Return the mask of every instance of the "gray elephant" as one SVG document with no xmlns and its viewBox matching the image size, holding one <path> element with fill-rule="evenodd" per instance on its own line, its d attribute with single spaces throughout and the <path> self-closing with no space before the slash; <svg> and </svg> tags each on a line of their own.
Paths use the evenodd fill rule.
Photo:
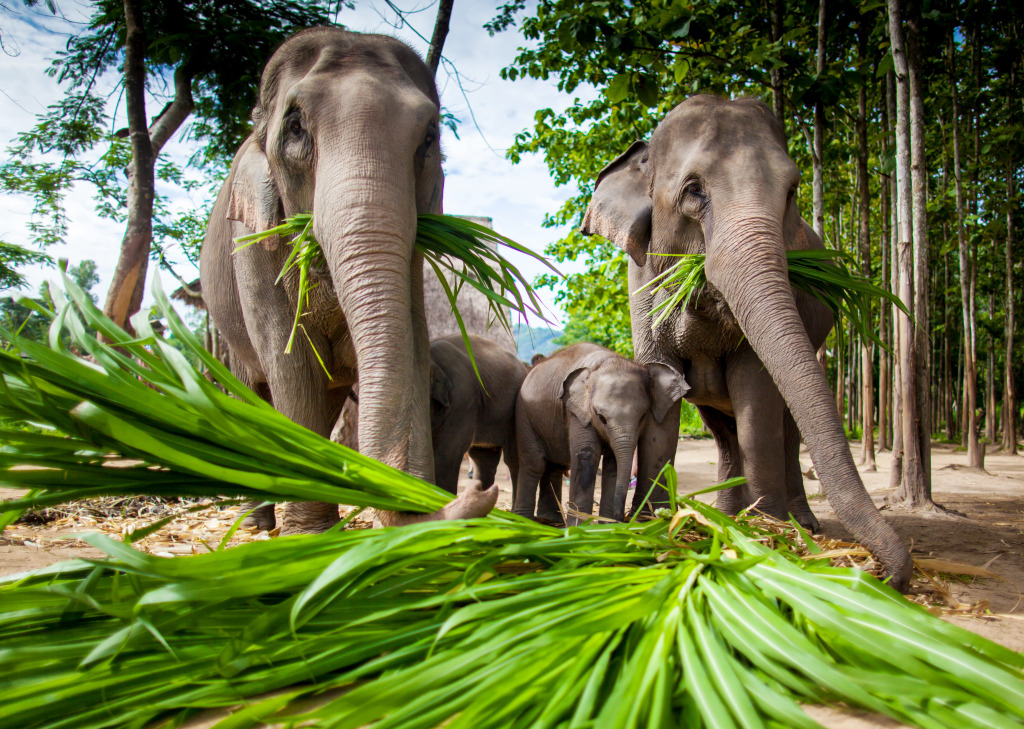
<svg viewBox="0 0 1024 729">
<path fill-rule="evenodd" d="M 719 444 L 721 477 L 744 473 L 748 487 L 724 494 L 718 504 L 731 514 L 757 500 L 759 509 L 782 519 L 791 511 L 809 521 L 797 459 L 800 433 L 806 439 L 820 481 L 839 519 L 882 563 L 896 588 L 905 588 L 913 571 L 908 549 L 875 508 L 855 467 L 829 386 L 814 352 L 832 326 L 831 315 L 815 299 L 794 291 L 788 280 L 786 250 L 821 248 L 822 243 L 801 217 L 794 198 L 800 172 L 789 157 L 782 127 L 767 106 L 753 99 L 728 100 L 698 95 L 675 107 L 658 126 L 648 143 L 638 142 L 601 172 L 583 223 L 583 233 L 602 234 L 627 252 L 633 339 L 637 362 L 665 362 L 681 370 L 692 389 L 686 399 L 696 404 Z M 652 330 L 651 310 L 669 297 L 669 291 L 638 290 L 676 261 L 666 254 L 705 253 L 706 289 Z M 662 466 L 673 461 L 678 436 L 676 411 L 644 433 L 639 445 L 638 487 L 634 503 L 643 498 Z M 660 488 L 651 501 L 661 503 L 667 495 Z"/>
<path fill-rule="evenodd" d="M 503 452 L 514 485 L 518 475 L 518 460 L 515 435 L 515 404 L 521 385 L 527 374 L 527 366 L 514 355 L 488 339 L 470 335 L 470 340 L 480 379 L 476 374 L 461 336 L 453 335 L 431 341 L 431 421 L 437 485 L 455 494 L 457 490 L 459 471 L 464 455 L 468 452 L 473 462 L 475 478 L 485 486 L 493 485 L 498 464 Z"/>
<path fill-rule="evenodd" d="M 231 349 L 233 371 L 294 421 L 328 438 L 352 384 L 359 374 L 361 414 L 358 437 L 362 453 L 421 478 L 434 478 L 429 422 L 429 344 L 423 305 L 423 260 L 414 248 L 418 213 L 440 213 L 443 183 L 439 145 L 439 101 L 431 72 L 415 52 L 390 36 L 354 34 L 332 26 L 305 30 L 281 44 L 263 71 L 258 102 L 253 111 L 254 131 L 238 151 L 211 215 L 200 259 L 202 289 L 210 313 Z M 236 237 L 271 228 L 287 216 L 310 211 L 315 214 L 313 229 L 326 263 L 310 273 L 314 284 L 291 354 L 285 354 L 297 304 L 297 274 L 275 283 L 290 247 L 276 237 L 233 253 Z M 433 515 L 379 513 L 385 525 L 423 519 L 481 516 L 491 510 L 498 491 L 475 488 Z M 289 503 L 281 532 L 321 531 L 337 521 L 337 509 L 330 504 Z"/>
<path fill-rule="evenodd" d="M 570 469 L 569 505 L 578 512 L 592 513 L 598 464 L 603 456 L 600 515 L 622 521 L 625 516 L 625 503 L 632 459 L 640 435 L 653 424 L 661 424 L 670 411 L 678 412 L 678 401 L 689 391 L 682 375 L 670 366 L 656 361 L 644 367 L 598 345 L 583 343 L 561 349 L 532 368 L 523 383 L 516 406 L 516 431 L 520 458 L 518 485 L 514 506 L 515 513 L 533 517 L 539 483 L 542 476 Z M 571 526 L 579 520 L 571 516 L 567 520 Z"/>
</svg>

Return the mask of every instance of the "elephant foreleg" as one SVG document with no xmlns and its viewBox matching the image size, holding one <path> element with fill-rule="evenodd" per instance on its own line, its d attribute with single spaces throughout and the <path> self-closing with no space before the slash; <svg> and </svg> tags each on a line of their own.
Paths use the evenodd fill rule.
<svg viewBox="0 0 1024 729">
<path fill-rule="evenodd" d="M 571 422 L 569 437 L 571 458 L 570 470 L 568 507 L 579 514 L 568 513 L 567 524 L 573 526 L 579 523 L 581 519 L 589 518 L 592 514 L 598 466 L 602 449 L 595 431 L 576 422 Z"/>
<path fill-rule="evenodd" d="M 538 485 L 544 473 L 546 460 L 544 450 L 539 438 L 528 421 L 524 419 L 517 423 L 517 447 L 519 456 L 518 477 L 513 509 L 514 513 L 531 518 L 535 518 Z"/>
<path fill-rule="evenodd" d="M 660 481 L 654 483 L 665 466 L 673 464 L 679 436 L 680 402 L 676 401 L 667 411 L 660 424 L 650 417 L 638 441 L 638 460 L 637 481 L 631 512 L 636 513 L 646 501 L 645 510 L 652 513 L 654 509 L 669 505 L 668 493 Z"/>
<path fill-rule="evenodd" d="M 727 365 L 726 373 L 727 384 L 736 417 L 737 439 L 742 456 L 743 470 L 747 480 L 745 491 L 747 502 L 742 508 L 756 504 L 759 511 L 780 519 L 787 518 L 784 434 L 783 414 L 785 410 L 785 403 L 770 375 L 751 348 L 740 348 Z"/>
<path fill-rule="evenodd" d="M 802 527 L 813 533 L 818 532 L 820 526 L 808 503 L 799 464 L 799 452 L 801 438 L 799 430 L 788 408 L 784 411 L 785 443 L 785 472 L 787 505 L 788 511 Z"/>
<path fill-rule="evenodd" d="M 537 519 L 559 525 L 565 523 L 565 517 L 562 507 L 562 482 L 565 474 L 564 470 L 548 463 L 541 480 L 537 509 Z"/>
<path fill-rule="evenodd" d="M 599 513 L 601 517 L 612 519 L 621 520 L 625 507 L 625 491 L 621 495 L 616 492 L 617 470 L 617 462 L 613 453 L 605 453 L 602 458 L 601 481 L 601 495 Z"/>
<path fill-rule="evenodd" d="M 698 410 L 705 424 L 715 439 L 719 455 L 718 472 L 718 481 L 722 482 L 743 475 L 743 461 L 737 437 L 736 422 L 734 418 L 714 408 L 698 405 Z M 729 515 L 735 515 L 750 502 L 745 499 L 743 486 L 735 486 L 718 492 L 716 508 Z"/>
</svg>

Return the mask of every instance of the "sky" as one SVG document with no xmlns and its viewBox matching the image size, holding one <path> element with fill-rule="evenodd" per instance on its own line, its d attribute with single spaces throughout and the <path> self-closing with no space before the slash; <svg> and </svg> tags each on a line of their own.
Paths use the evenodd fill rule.
<svg viewBox="0 0 1024 729">
<path fill-rule="evenodd" d="M 445 128 L 442 133 L 442 147 L 445 157 L 445 213 L 490 216 L 497 231 L 538 252 L 566 231 L 541 227 L 545 213 L 554 213 L 574 191 L 574 186 L 555 187 L 541 158 L 530 155 L 514 166 L 504 155 L 517 133 L 532 126 L 535 110 L 547 107 L 559 112 L 571 104 L 574 97 L 558 91 L 554 81 L 518 80 L 514 83 L 500 79 L 500 70 L 512 61 L 524 40 L 514 29 L 491 37 L 481 26 L 493 17 L 495 3 L 478 0 L 456 0 L 443 56 L 450 62 L 438 70 L 437 80 L 443 106 L 459 119 L 458 138 Z M 83 0 L 58 0 L 59 16 L 51 16 L 43 3 L 32 9 L 14 0 L 2 4 L 1 26 L 4 51 L 0 55 L 0 140 L 6 148 L 19 132 L 32 128 L 37 116 L 64 94 L 56 82 L 44 72 L 70 35 L 83 30 L 92 6 Z M 96 216 L 91 189 L 83 185 L 66 197 L 70 224 L 67 246 L 47 250 L 52 256 L 68 258 L 72 265 L 85 258 L 96 261 L 100 281 L 95 290 L 102 300 L 115 267 L 124 226 Z M 424 55 L 432 32 L 436 9 L 435 0 L 392 0 L 404 13 L 405 25 L 385 0 L 357 0 L 355 9 L 342 8 L 337 21 L 356 31 L 386 33 L 401 39 Z M 6 195 L 0 199 L 0 240 L 27 245 L 31 205 L 27 197 Z M 183 165 L 194 148 L 179 133 L 162 152 Z M 176 271 L 188 281 L 197 276 L 199 271 L 177 250 L 167 251 Z M 52 270 L 28 269 L 26 293 L 36 291 L 41 282 L 54 276 Z M 173 191 L 172 203 L 178 210 L 197 205 L 203 195 Z M 112 130 L 127 126 L 123 105 L 115 95 L 107 112 L 113 115 Z M 531 279 L 542 271 L 542 266 L 525 257 L 509 255 Z M 562 315 L 553 302 L 553 291 L 538 291 L 558 320 Z M 165 98 L 149 98 L 146 112 L 152 116 L 163 106 Z M 165 272 L 160 273 L 165 290 L 175 289 L 178 283 Z M 101 80 L 111 89 L 118 79 L 113 75 Z M 462 85 L 452 72 L 456 68 Z"/>
</svg>

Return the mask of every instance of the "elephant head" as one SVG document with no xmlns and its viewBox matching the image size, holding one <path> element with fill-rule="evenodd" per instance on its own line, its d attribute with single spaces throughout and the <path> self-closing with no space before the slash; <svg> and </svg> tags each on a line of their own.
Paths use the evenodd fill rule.
<svg viewBox="0 0 1024 729">
<path fill-rule="evenodd" d="M 908 582 L 912 568 L 908 550 L 891 527 L 879 515 L 865 489 L 853 461 L 829 386 L 805 331 L 788 278 L 786 251 L 821 244 L 802 220 L 794 197 L 800 173 L 788 154 L 783 128 L 767 106 L 753 99 L 725 100 L 710 96 L 695 96 L 673 109 L 658 126 L 648 143 L 638 142 L 601 172 L 583 224 L 584 232 L 605 235 L 630 255 L 630 288 L 666 269 L 675 260 L 651 254 L 704 253 L 708 290 L 700 299 L 721 311 L 720 327 L 736 329 L 733 340 L 745 337 L 774 380 L 807 443 L 823 487 L 839 519 L 882 561 L 897 588 Z M 651 327 L 650 320 L 638 322 L 637 303 L 648 311 L 669 293 L 644 294 L 646 301 L 633 303 L 634 339 L 645 339 L 647 348 L 671 358 L 686 310 L 676 310 L 647 338 L 637 336 L 637 327 Z M 638 358 L 651 355 L 637 347 Z"/>
<path fill-rule="evenodd" d="M 619 356 L 601 358 L 596 367 L 582 366 L 571 371 L 562 382 L 562 398 L 568 411 L 582 426 L 592 428 L 602 443 L 606 443 L 616 460 L 616 476 L 613 511 L 605 508 L 605 500 L 612 495 L 602 493 L 602 513 L 620 521 L 624 519 L 624 508 L 632 460 L 639 436 L 649 417 L 661 424 L 667 412 L 690 390 L 682 375 L 669 365 L 658 363 L 643 366 Z"/>
<path fill-rule="evenodd" d="M 298 33 L 279 47 L 263 71 L 258 103 L 253 112 L 254 132 L 236 156 L 229 184 L 226 217 L 253 231 L 266 231 L 286 216 L 313 211 L 313 229 L 326 263 L 311 294 L 310 313 L 304 324 L 311 344 L 321 343 L 322 366 L 333 373 L 358 371 L 360 398 L 358 441 L 364 454 L 421 478 L 433 478 L 429 415 L 429 343 L 423 308 L 423 260 L 414 248 L 418 213 L 441 213 L 443 181 L 439 143 L 439 100 L 431 72 L 413 50 L 391 37 L 353 33 L 334 27 L 318 27 Z M 286 399 L 308 399 L 310 393 L 299 382 L 283 394 L 269 382 L 275 406 L 301 422 L 303 405 L 284 406 Z M 272 238 L 261 244 L 280 261 L 280 241 Z M 322 375 L 310 367 L 291 376 L 312 379 Z M 320 431 L 320 413 L 302 424 Z M 251 339 L 255 316 L 246 311 L 245 324 Z M 394 514 L 381 514 L 384 523 L 396 521 Z M 490 508 L 482 502 L 475 511 L 485 513 Z M 260 350 L 261 367 L 270 356 Z"/>
</svg>

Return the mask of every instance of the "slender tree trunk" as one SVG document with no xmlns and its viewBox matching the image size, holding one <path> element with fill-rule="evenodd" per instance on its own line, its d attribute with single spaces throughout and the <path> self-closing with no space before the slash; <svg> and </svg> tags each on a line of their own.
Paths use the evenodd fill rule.
<svg viewBox="0 0 1024 729">
<path fill-rule="evenodd" d="M 902 422 L 903 418 L 902 385 L 902 343 L 899 336 L 901 312 L 894 304 L 891 309 L 893 358 L 892 375 L 892 426 L 893 433 L 892 458 L 890 472 L 890 489 L 897 489 L 902 481 L 904 451 Z M 899 241 L 900 227 L 899 178 L 898 169 L 890 178 L 890 197 L 892 204 L 892 216 L 890 248 L 890 290 L 899 297 Z M 886 101 L 889 126 L 887 133 L 895 136 L 897 113 L 896 80 L 894 72 L 890 70 L 886 77 Z M 899 148 L 897 144 L 895 148 L 898 154 Z"/>
<path fill-rule="evenodd" d="M 888 0 L 890 36 L 896 76 L 897 104 L 896 128 L 899 223 L 900 223 L 898 252 L 899 296 L 912 312 L 916 311 L 914 264 L 914 224 L 912 200 L 911 99 L 910 79 L 900 0 Z M 917 343 L 913 324 L 909 316 L 901 312 L 898 318 L 900 350 L 903 450 L 903 473 L 901 483 L 894 500 L 896 504 L 912 507 L 924 506 L 930 501 L 929 484 L 923 469 L 920 432 L 922 419 L 927 419 L 927 413 L 922 413 L 919 388 Z"/>
<path fill-rule="evenodd" d="M 858 106 L 857 127 L 858 149 L 857 169 L 859 202 L 858 219 L 859 243 L 862 273 L 867 278 L 871 277 L 870 252 L 871 239 L 870 222 L 870 196 L 868 172 L 867 111 L 867 87 L 863 83 L 858 90 Z M 861 393 L 862 461 L 867 471 L 876 471 L 874 444 L 874 423 L 873 360 L 870 340 L 861 339 Z M 858 33 L 858 54 L 861 67 L 865 66 L 868 38 L 868 27 L 866 23 L 862 23 Z"/>
<path fill-rule="evenodd" d="M 878 416 L 879 428 L 878 446 L 880 452 L 891 449 L 891 432 L 890 428 L 891 404 L 890 350 L 892 346 L 892 338 L 889 331 L 889 307 L 883 303 L 880 307 L 879 331 L 883 345 L 879 353 L 879 412 Z M 889 277 L 890 273 L 889 254 L 890 228 L 890 176 L 883 173 L 880 180 L 881 206 L 881 237 L 879 246 L 881 263 L 881 287 L 890 291 Z M 884 85 L 882 89 L 881 118 L 882 137 L 881 148 L 883 156 L 887 154 L 889 133 L 888 107 Z"/>
<path fill-rule="evenodd" d="M 772 90 L 773 110 L 781 125 L 785 134 L 786 128 L 785 100 L 782 87 L 783 83 L 781 70 L 773 67 L 770 71 L 770 78 Z M 784 15 L 785 11 L 783 0 L 772 0 L 771 23 L 771 38 L 773 43 L 777 43 L 782 40 L 784 25 Z"/>
<path fill-rule="evenodd" d="M 1003 407 L 1003 436 L 1002 449 L 1006 454 L 1017 455 L 1016 406 L 1013 365 L 1014 357 L 1014 328 L 1015 324 L 1013 270 L 1014 229 L 1016 201 L 1015 196 L 1014 161 L 1012 157 L 1007 168 L 1006 190 L 1007 204 L 1006 224 L 1007 230 L 1005 252 L 1005 369 Z M 1013 85 L 1014 75 L 1011 71 L 1011 89 Z"/>
<path fill-rule="evenodd" d="M 995 345 L 994 339 L 990 333 L 987 338 L 986 377 L 985 435 L 987 443 L 992 444 L 996 442 L 996 406 Z M 995 296 L 994 291 L 990 291 L 988 309 L 990 320 L 995 315 Z"/>
<path fill-rule="evenodd" d="M 916 323 L 913 332 L 913 371 L 917 402 L 917 422 L 908 421 L 908 426 L 913 428 L 918 440 L 917 456 L 919 463 L 903 462 L 907 476 L 902 487 L 908 490 L 906 502 L 914 506 L 930 505 L 932 501 L 931 456 L 932 410 L 931 406 L 930 279 L 930 250 L 927 219 L 928 172 L 927 167 L 923 76 L 921 54 L 921 11 L 920 0 L 908 0 L 908 9 L 906 46 L 910 101 L 910 116 L 913 238 L 914 312 Z"/>
<path fill-rule="evenodd" d="M 823 191 L 824 119 L 824 105 L 819 98 L 815 104 L 814 112 L 813 177 L 813 204 L 814 228 L 819 237 L 824 241 L 824 195 Z M 825 70 L 826 40 L 827 36 L 826 13 L 826 0 L 819 0 L 819 9 L 816 66 L 817 77 L 821 78 Z"/>
<path fill-rule="evenodd" d="M 949 265 L 948 252 L 943 254 L 944 268 L 944 285 L 943 306 L 944 326 L 943 349 L 943 379 L 944 385 L 943 416 L 945 423 L 945 433 L 947 441 L 952 441 L 955 435 L 954 426 L 955 417 L 953 412 L 954 392 L 955 388 L 952 375 L 951 352 L 951 336 L 953 324 L 950 317 L 949 296 Z M 948 248 L 947 243 L 947 226 L 943 224 L 944 251 Z"/>
<path fill-rule="evenodd" d="M 127 170 L 128 182 L 127 204 L 128 220 L 119 257 L 104 306 L 104 314 L 123 328 L 130 328 L 129 318 L 141 309 L 152 237 L 152 221 L 155 192 L 155 162 L 161 148 L 192 111 L 191 75 L 184 65 L 175 72 L 176 98 L 163 112 L 151 128 L 147 127 L 145 104 L 145 56 L 146 48 L 145 29 L 139 25 L 138 9 L 135 0 L 124 0 L 126 37 L 124 71 L 125 95 L 132 155 L 132 160 Z"/>
<path fill-rule="evenodd" d="M 974 279 L 964 226 L 964 202 L 960 152 L 959 107 L 955 59 L 955 45 L 951 30 L 947 38 L 947 48 L 949 59 L 950 88 L 952 100 L 954 173 L 957 215 L 957 228 L 961 290 L 961 304 L 963 312 L 964 351 L 964 400 L 962 404 L 965 423 L 963 428 L 968 450 L 968 466 L 976 468 L 984 468 L 984 451 L 979 447 L 977 420 L 977 394 L 975 360 L 975 324 L 972 279 Z"/>
<path fill-rule="evenodd" d="M 103 312 L 121 327 L 128 327 L 127 319 L 140 307 L 133 301 L 138 281 L 145 280 L 152 234 L 152 217 L 155 189 L 154 163 L 155 159 L 146 119 L 145 104 L 145 69 L 144 62 L 146 43 L 144 29 L 139 26 L 135 3 L 131 0 L 124 0 L 126 31 L 124 82 L 132 157 L 128 175 L 129 183 L 127 195 L 128 209 L 128 222 L 118 261 Z"/>
<path fill-rule="evenodd" d="M 450 19 L 454 0 L 440 0 L 433 33 L 426 58 L 426 63 L 435 77 L 440 61 L 443 48 L 449 29 Z"/>
</svg>

